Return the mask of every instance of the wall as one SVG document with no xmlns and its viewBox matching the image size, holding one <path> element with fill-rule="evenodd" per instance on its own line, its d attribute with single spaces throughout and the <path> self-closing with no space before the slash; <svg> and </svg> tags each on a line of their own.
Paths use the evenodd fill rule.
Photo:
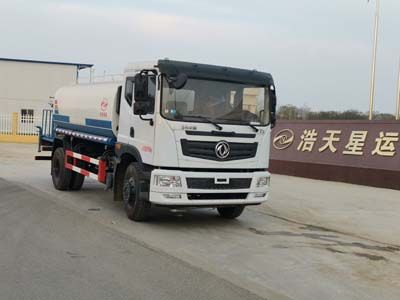
<svg viewBox="0 0 400 300">
<path fill-rule="evenodd" d="M 77 70 L 77 66 L 36 63 L 5 61 L 0 61 L 0 114 L 6 114 L 16 112 L 20 113 L 20 110 L 24 108 L 29 109 L 34 109 L 36 115 L 40 115 L 43 108 L 48 108 L 49 97 L 54 95 L 56 90 L 62 86 L 72 84 L 76 82 Z"/>
<path fill-rule="evenodd" d="M 270 171 L 274 173 L 325 180 L 338 181 L 387 188 L 400 189 L 400 122 L 396 121 L 279 121 L 271 136 L 272 141 Z"/>
</svg>

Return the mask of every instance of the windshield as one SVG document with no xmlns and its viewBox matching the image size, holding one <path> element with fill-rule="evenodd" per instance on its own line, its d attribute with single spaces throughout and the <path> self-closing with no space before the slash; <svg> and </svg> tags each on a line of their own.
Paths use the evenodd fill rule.
<svg viewBox="0 0 400 300">
<path fill-rule="evenodd" d="M 204 118 L 220 123 L 266 125 L 269 123 L 269 107 L 267 89 L 268 88 L 245 84 L 189 78 L 182 89 L 177 90 L 170 86 L 165 78 L 163 81 L 161 113 L 165 118 L 175 120 L 186 121 L 194 119 L 204 122 Z"/>
</svg>

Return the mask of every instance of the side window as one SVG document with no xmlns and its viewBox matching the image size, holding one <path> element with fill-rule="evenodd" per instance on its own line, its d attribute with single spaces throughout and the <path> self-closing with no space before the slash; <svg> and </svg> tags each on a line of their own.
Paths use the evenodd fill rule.
<svg viewBox="0 0 400 300">
<path fill-rule="evenodd" d="M 133 97 L 133 92 L 134 82 L 135 78 L 133 77 L 127 77 L 125 87 L 125 98 L 130 107 L 131 105 L 132 107 Z"/>
<path fill-rule="evenodd" d="M 122 87 L 123 86 L 119 86 L 117 90 L 116 99 L 115 98 L 116 104 L 115 109 L 117 114 L 120 114 L 121 99 Z"/>
<path fill-rule="evenodd" d="M 149 76 L 148 85 L 149 106 L 148 114 L 153 114 L 154 112 L 155 101 L 156 89 L 156 76 Z"/>
<path fill-rule="evenodd" d="M 155 100 L 156 90 L 156 76 L 148 76 L 148 86 L 146 102 L 148 102 L 148 108 L 147 113 L 150 114 L 154 113 Z M 130 107 L 131 107 L 134 100 L 134 93 L 135 77 L 127 77 L 125 85 L 125 98 Z"/>
</svg>

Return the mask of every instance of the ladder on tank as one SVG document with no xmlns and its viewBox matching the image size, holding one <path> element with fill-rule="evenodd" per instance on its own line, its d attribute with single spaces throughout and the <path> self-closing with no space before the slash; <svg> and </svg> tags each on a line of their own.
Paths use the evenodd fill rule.
<svg viewBox="0 0 400 300">
<path fill-rule="evenodd" d="M 39 131 L 38 152 L 45 151 L 50 151 L 52 150 L 52 146 L 51 146 L 54 140 L 53 114 L 53 110 L 51 109 L 44 109 L 42 112 L 42 117 L 41 126 L 37 126 L 37 127 Z"/>
</svg>

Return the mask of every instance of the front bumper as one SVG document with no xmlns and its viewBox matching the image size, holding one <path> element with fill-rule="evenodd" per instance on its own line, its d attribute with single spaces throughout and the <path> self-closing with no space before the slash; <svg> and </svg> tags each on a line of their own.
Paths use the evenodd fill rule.
<svg viewBox="0 0 400 300">
<path fill-rule="evenodd" d="M 150 190 L 150 202 L 158 205 L 167 206 L 190 206 L 188 207 L 205 206 L 244 205 L 253 205 L 260 204 L 267 201 L 269 193 L 269 185 L 261 187 L 256 187 L 258 178 L 263 177 L 270 177 L 270 173 L 266 171 L 260 172 L 237 173 L 205 172 L 192 172 L 176 170 L 162 170 L 158 169 L 152 171 L 151 175 Z M 251 184 L 249 188 L 243 189 L 198 189 L 188 188 L 187 182 L 186 178 L 194 178 L 233 179 L 247 179 L 251 178 Z M 161 187 L 155 185 L 155 175 L 180 176 L 182 187 Z M 213 199 L 193 199 L 192 195 L 198 195 L 200 194 Z M 235 195 L 240 195 L 236 200 Z M 226 197 L 229 193 L 229 199 Z"/>
</svg>

